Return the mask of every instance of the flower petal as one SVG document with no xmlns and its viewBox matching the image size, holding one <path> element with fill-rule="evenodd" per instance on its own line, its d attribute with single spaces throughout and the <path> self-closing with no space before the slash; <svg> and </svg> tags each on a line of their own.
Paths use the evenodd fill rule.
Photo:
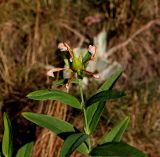
<svg viewBox="0 0 160 157">
<path fill-rule="evenodd" d="M 89 47 L 88 51 L 92 53 L 92 55 L 91 60 L 95 60 L 96 58 L 96 54 L 97 50 L 96 46 L 92 45 L 89 45 Z"/>
<path fill-rule="evenodd" d="M 71 48 L 68 44 L 64 42 L 64 44 L 67 48 L 67 49 L 70 54 L 71 58 L 75 57 L 74 56 L 73 51 Z"/>
<path fill-rule="evenodd" d="M 73 52 L 69 45 L 65 42 L 64 43 L 60 43 L 58 44 L 58 48 L 62 51 L 68 51 L 72 59 L 74 56 L 73 57 Z"/>
<path fill-rule="evenodd" d="M 60 50 L 61 51 L 68 51 L 68 50 L 64 43 L 60 43 L 59 42 L 58 47 Z"/>
<path fill-rule="evenodd" d="M 54 68 L 50 70 L 47 72 L 48 77 L 49 76 L 54 77 L 54 72 L 56 72 L 68 69 L 69 68 Z"/>
<path fill-rule="evenodd" d="M 98 74 L 93 74 L 93 77 L 97 79 L 101 78 L 100 77 L 100 75 Z"/>
</svg>

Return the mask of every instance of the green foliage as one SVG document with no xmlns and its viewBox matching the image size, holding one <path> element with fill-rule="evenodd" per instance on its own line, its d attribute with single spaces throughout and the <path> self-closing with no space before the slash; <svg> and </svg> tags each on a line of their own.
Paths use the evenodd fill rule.
<svg viewBox="0 0 160 157">
<path fill-rule="evenodd" d="M 72 63 L 71 64 L 72 66 L 70 67 L 74 70 L 72 71 L 78 71 L 84 69 L 84 68 L 83 64 L 79 58 L 75 57 L 74 56 Z"/>
<path fill-rule="evenodd" d="M 75 108 L 81 109 L 81 105 L 79 101 L 73 96 L 65 92 L 57 90 L 51 90 L 43 89 L 45 90 L 40 90 L 32 92 L 27 95 L 28 98 L 35 100 L 56 100 L 61 101 L 61 102 L 71 106 Z"/>
<path fill-rule="evenodd" d="M 88 51 L 85 55 L 82 60 L 82 63 L 85 64 L 90 60 L 91 60 L 91 56 L 92 56 L 91 52 Z"/>
<path fill-rule="evenodd" d="M 88 138 L 90 137 L 86 134 L 82 133 L 75 133 L 77 134 L 73 134 L 68 137 L 67 138 L 64 142 L 61 149 L 60 156 L 61 157 L 69 157 L 70 154 L 79 146 L 84 142 L 85 142 L 87 138 Z"/>
<path fill-rule="evenodd" d="M 129 145 L 125 143 L 119 142 L 110 142 L 102 145 L 100 145 L 93 149 L 90 153 L 90 155 L 97 156 L 110 156 L 125 157 L 146 157 L 148 156 L 141 151 L 132 146 Z"/>
<path fill-rule="evenodd" d="M 105 104 L 105 102 L 97 102 L 93 104 L 86 109 L 87 121 L 86 127 L 89 134 L 93 133 L 93 132 L 96 128 L 103 111 Z M 100 92 L 105 91 L 103 90 L 108 90 L 112 89 L 113 86 L 121 75 L 123 71 L 120 69 L 121 70 L 117 70 L 111 77 L 106 80 L 102 86 L 98 89 L 97 93 Z"/>
<path fill-rule="evenodd" d="M 68 138 L 66 137 L 70 136 L 73 132 L 74 134 L 77 129 L 75 130 L 74 126 L 67 122 L 62 120 L 55 117 L 54 117 L 47 115 L 39 114 L 28 112 L 24 112 L 22 113 L 23 117 L 24 117 L 28 120 L 40 126 L 48 129 L 53 132 L 59 136 L 63 139 Z M 86 144 L 82 144 L 78 149 L 81 153 L 85 153 L 88 152 L 88 148 L 87 148 Z"/>
<path fill-rule="evenodd" d="M 39 114 L 29 112 L 25 112 L 21 114 L 24 116 L 22 117 L 24 117 L 28 120 L 42 127 L 46 128 L 50 130 L 56 134 L 59 135 L 63 133 L 71 132 L 75 132 L 74 126 L 69 123 L 60 119 L 58 119 L 58 118 L 47 115 Z"/>
<path fill-rule="evenodd" d="M 88 154 L 92 156 L 97 156 L 101 157 L 103 156 L 135 157 L 147 157 L 144 153 L 134 147 L 122 142 L 120 142 L 129 122 L 129 118 L 127 117 L 120 121 L 117 125 L 113 127 L 110 132 L 105 134 L 101 139 L 98 145 L 94 148 L 92 148 L 92 144 L 91 142 L 90 135 L 94 132 L 97 125 L 102 114 L 104 108 L 107 101 L 125 96 L 125 92 L 112 90 L 113 86 L 121 75 L 123 71 L 120 69 L 106 80 L 102 86 L 98 90 L 98 91 L 85 102 L 84 102 L 82 86 L 81 82 L 79 81 L 80 90 L 81 98 L 81 104 L 76 98 L 69 94 L 61 91 L 53 90 L 41 90 L 30 93 L 28 97 L 35 100 L 58 100 L 64 103 L 76 108 L 81 109 L 84 115 L 84 132 L 81 132 L 69 123 L 60 119 L 50 116 L 46 115 L 27 112 L 22 113 L 23 116 L 30 121 L 42 127 L 46 128 L 50 130 L 56 134 L 64 140 L 60 154 L 60 157 L 69 157 L 72 153 L 76 149 L 83 153 Z M 87 53 L 84 58 L 83 62 L 87 62 L 88 58 L 92 57 Z M 59 81 L 58 84 L 62 84 Z"/>
<path fill-rule="evenodd" d="M 119 142 L 121 139 L 124 133 L 124 132 L 126 129 L 128 125 L 129 121 L 129 117 L 126 117 L 121 121 L 115 126 L 114 126 L 110 132 L 105 134 L 100 141 L 100 144 L 103 144 L 109 142 L 116 141 L 114 142 Z"/>
<path fill-rule="evenodd" d="M 4 133 L 2 143 L 2 151 L 4 156 L 7 157 L 12 157 L 13 148 L 12 139 L 13 141 L 12 132 L 11 122 L 10 121 L 7 113 L 4 113 L 3 117 L 4 125 Z M 17 153 L 16 157 L 31 157 L 31 153 L 33 144 L 33 142 L 31 142 L 26 144 L 22 147 L 21 147 Z M 0 157 L 2 156 L 1 151 L 0 153 Z"/>
<path fill-rule="evenodd" d="M 99 102 L 104 102 L 111 99 L 115 99 L 126 95 L 124 94 L 126 93 L 117 91 L 109 90 L 104 90 L 106 91 L 102 91 L 97 93 L 87 100 L 85 104 L 86 104 L 85 107 L 88 107 L 93 104 Z"/>
<path fill-rule="evenodd" d="M 31 143 L 28 143 L 21 147 L 18 151 L 16 155 L 16 157 L 31 157 L 32 148 L 33 146 L 33 142 L 29 142 Z"/>
<path fill-rule="evenodd" d="M 2 151 L 4 156 L 7 157 L 11 157 L 12 155 L 12 150 L 13 152 L 12 147 L 12 132 L 11 123 L 7 114 L 8 113 L 4 113 L 3 117 L 4 125 L 4 133 L 2 141 Z"/>
</svg>

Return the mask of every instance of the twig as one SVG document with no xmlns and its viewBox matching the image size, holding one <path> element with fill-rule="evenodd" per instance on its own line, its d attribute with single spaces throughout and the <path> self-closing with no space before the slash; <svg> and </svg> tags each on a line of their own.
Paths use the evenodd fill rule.
<svg viewBox="0 0 160 157">
<path fill-rule="evenodd" d="M 68 25 L 64 23 L 60 23 L 61 26 L 66 28 L 67 29 L 72 32 L 80 38 L 80 44 L 78 45 L 82 46 L 80 45 L 85 41 L 87 43 L 90 41 L 84 36 L 76 30 L 72 28 Z"/>
<path fill-rule="evenodd" d="M 105 55 L 105 58 L 107 58 L 120 49 L 124 48 L 125 47 L 131 42 L 132 42 L 132 41 L 135 37 L 151 27 L 151 26 L 156 24 L 160 24 L 160 20 L 158 19 L 154 20 L 153 20 L 147 23 L 146 25 L 142 26 L 143 27 L 138 30 L 130 37 L 125 41 L 109 49 Z"/>
<path fill-rule="evenodd" d="M 156 0 L 154 0 L 155 10 L 155 18 L 158 18 L 158 1 Z"/>
</svg>

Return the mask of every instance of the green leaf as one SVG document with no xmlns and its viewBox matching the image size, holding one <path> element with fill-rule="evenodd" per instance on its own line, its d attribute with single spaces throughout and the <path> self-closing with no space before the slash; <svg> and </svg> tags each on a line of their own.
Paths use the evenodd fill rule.
<svg viewBox="0 0 160 157">
<path fill-rule="evenodd" d="M 90 155 L 97 156 L 108 156 L 112 157 L 110 156 L 126 157 L 147 157 L 147 155 L 141 151 L 132 146 L 129 145 L 125 143 L 119 142 L 111 142 L 109 143 L 105 143 L 107 144 L 100 145 L 93 149 L 90 153 Z"/>
<path fill-rule="evenodd" d="M 87 117 L 87 122 L 88 128 L 86 127 L 88 135 L 89 134 L 93 133 L 93 132 L 96 128 L 99 121 L 101 115 L 103 111 L 105 106 L 105 102 L 98 102 L 100 103 L 95 103 L 91 106 L 86 109 Z M 91 107 L 92 109 L 92 110 L 90 109 Z M 89 117 L 90 115 L 91 117 Z M 90 118 L 92 117 L 92 119 Z"/>
<path fill-rule="evenodd" d="M 124 72 L 122 71 L 124 70 L 120 69 L 118 70 L 106 80 L 103 84 L 98 90 L 97 92 L 101 92 L 100 91 L 112 89 L 112 88 L 122 74 Z"/>
<path fill-rule="evenodd" d="M 87 147 L 86 143 L 82 143 L 77 149 L 80 153 L 84 154 L 88 154 L 89 152 L 88 145 Z"/>
<path fill-rule="evenodd" d="M 89 134 L 90 134 L 94 131 L 97 126 L 99 120 L 101 116 L 105 106 L 105 103 L 103 102 L 97 102 L 91 105 L 92 106 L 87 107 L 86 112 L 87 118 L 87 122 L 86 127 Z M 98 89 L 97 93 L 105 90 L 109 90 L 112 89 L 113 86 L 121 75 L 123 71 L 120 69 L 121 70 L 117 70 L 111 77 L 106 80 L 102 86 Z"/>
<path fill-rule="evenodd" d="M 23 117 L 24 117 L 28 120 L 40 126 L 48 129 L 53 132 L 59 136 L 63 139 L 64 139 L 70 135 L 76 132 L 75 128 L 71 124 L 58 118 L 53 117 L 48 115 L 39 114 L 28 112 L 24 112 L 22 113 Z M 86 144 L 82 144 L 78 149 L 78 151 L 82 152 L 83 153 L 89 152 L 88 151 L 88 146 L 87 148 Z"/>
<path fill-rule="evenodd" d="M 129 121 L 129 117 L 125 117 L 124 119 L 120 121 L 117 125 L 112 128 L 110 132 L 105 134 L 100 141 L 100 144 L 103 144 L 109 142 L 116 141 L 114 142 L 119 142 L 121 139 L 124 133 L 124 132 L 126 129 L 128 125 Z"/>
<path fill-rule="evenodd" d="M 63 79 L 59 80 L 56 80 L 52 82 L 52 85 L 58 87 L 56 86 L 60 86 L 66 84 L 68 81 L 68 79 Z"/>
<path fill-rule="evenodd" d="M 18 151 L 16 155 L 16 157 L 31 157 L 32 150 L 33 144 L 33 142 L 29 142 L 31 143 L 28 143 L 21 147 Z"/>
<path fill-rule="evenodd" d="M 56 134 L 58 135 L 59 134 L 66 132 L 75 132 L 75 130 L 73 126 L 69 123 L 55 117 L 54 117 L 47 115 L 40 114 L 28 112 L 24 112 L 22 113 L 23 117 L 24 117 L 28 120 L 42 127 L 46 128 L 50 130 Z"/>
<path fill-rule="evenodd" d="M 126 95 L 125 94 L 123 91 L 118 91 L 108 90 L 104 90 L 106 91 L 102 91 L 98 93 L 97 93 L 91 97 L 91 98 L 86 101 L 85 107 L 88 107 L 93 104 L 99 102 L 104 102 L 111 99 L 115 99 Z"/>
<path fill-rule="evenodd" d="M 40 90 L 32 92 L 27 95 L 28 98 L 35 100 L 56 100 L 61 101 L 61 102 L 71 106 L 75 108 L 81 109 L 81 105 L 79 101 L 73 96 L 65 92 L 57 90 L 51 90 L 43 89 L 45 90 Z"/>
<path fill-rule="evenodd" d="M 85 55 L 82 60 L 82 63 L 85 64 L 90 60 L 91 60 L 92 54 L 92 53 L 88 51 Z"/>
<path fill-rule="evenodd" d="M 3 117 L 4 125 L 4 133 L 2 143 L 2 151 L 4 156 L 7 157 L 11 157 L 12 155 L 12 150 L 13 152 L 12 147 L 12 132 L 11 123 L 7 114 L 8 113 L 4 113 Z"/>
<path fill-rule="evenodd" d="M 84 142 L 85 142 L 88 137 L 89 139 L 89 135 L 82 133 L 76 133 L 71 135 L 64 141 L 64 142 L 61 149 L 60 156 L 61 157 L 69 157 L 72 152 L 79 146 Z"/>
</svg>

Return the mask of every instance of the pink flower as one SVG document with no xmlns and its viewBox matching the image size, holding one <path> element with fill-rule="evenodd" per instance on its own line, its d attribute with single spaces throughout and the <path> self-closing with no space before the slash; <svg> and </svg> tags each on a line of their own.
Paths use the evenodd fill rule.
<svg viewBox="0 0 160 157">
<path fill-rule="evenodd" d="M 92 45 L 94 46 L 90 45 L 89 44 L 89 48 L 88 51 L 92 54 L 91 59 L 91 60 L 95 60 L 96 58 L 96 54 L 97 50 L 96 46 Z"/>
<path fill-rule="evenodd" d="M 65 44 L 64 43 L 60 43 L 59 42 L 58 47 L 60 50 L 61 51 L 67 51 L 68 50 Z"/>
<path fill-rule="evenodd" d="M 68 51 L 70 55 L 71 58 L 75 57 L 74 56 L 73 52 L 69 45 L 65 42 L 61 43 L 60 44 L 59 42 L 58 47 L 60 50 L 61 51 Z"/>
<path fill-rule="evenodd" d="M 67 63 L 66 61 L 66 66 L 63 68 L 51 68 L 47 73 L 48 76 L 54 77 L 54 72 L 64 71 L 67 70 L 70 74 L 68 83 L 66 84 L 66 88 L 70 88 L 69 87 L 74 77 L 75 78 L 83 78 L 84 74 L 86 74 L 94 77 L 95 78 L 99 78 L 99 75 L 98 75 L 86 70 L 86 66 L 87 66 L 89 60 L 95 60 L 96 58 L 96 47 L 91 45 L 89 45 L 89 49 L 88 50 L 90 55 L 86 62 L 83 62 L 81 58 L 80 57 L 76 57 L 73 52 L 73 51 L 67 43 L 63 42 L 64 43 L 59 43 L 58 47 L 61 51 L 65 51 L 69 53 L 70 55 L 70 60 L 69 58 Z"/>
<path fill-rule="evenodd" d="M 63 70 L 67 70 L 69 68 L 54 68 L 50 69 L 47 73 L 48 76 L 54 77 L 54 72 L 63 71 Z"/>
</svg>

